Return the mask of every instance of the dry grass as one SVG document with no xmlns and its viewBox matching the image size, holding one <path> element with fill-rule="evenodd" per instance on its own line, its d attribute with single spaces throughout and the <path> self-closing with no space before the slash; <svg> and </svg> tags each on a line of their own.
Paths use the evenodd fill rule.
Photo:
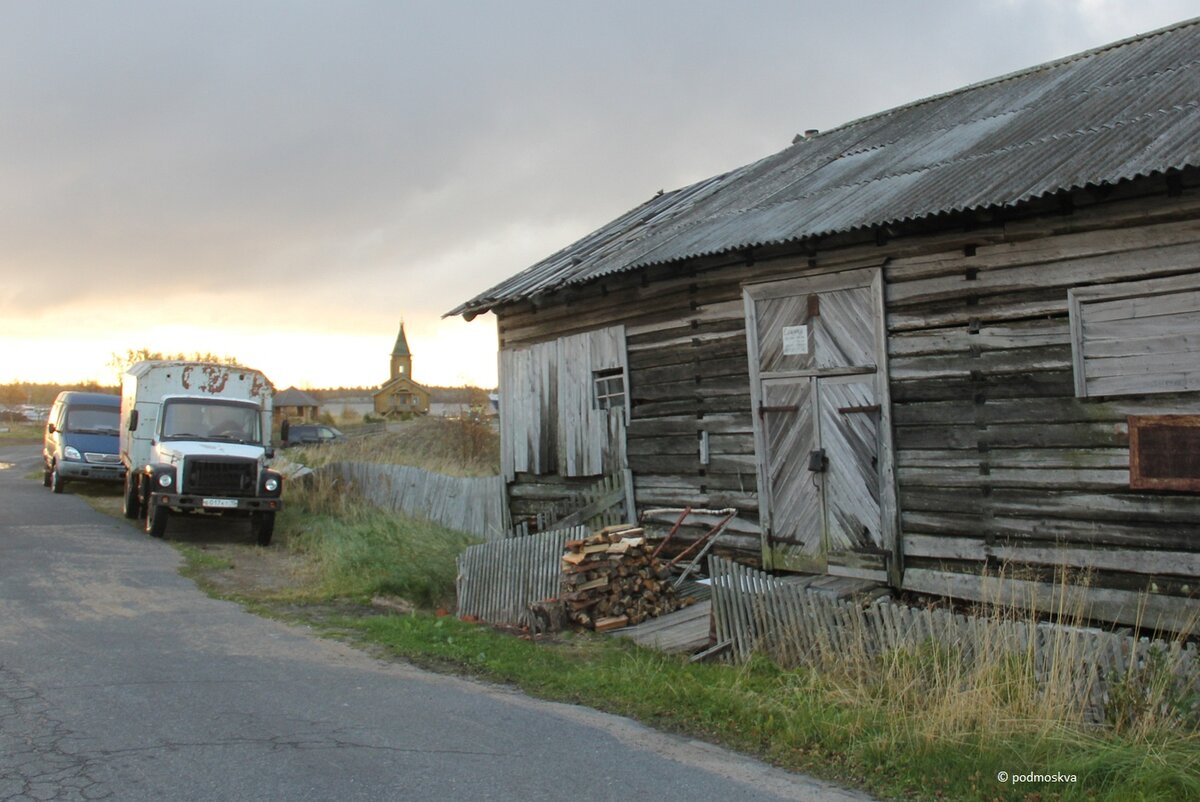
<svg viewBox="0 0 1200 802">
<path fill-rule="evenodd" d="M 364 462 L 412 466 L 451 476 L 493 476 L 499 473 L 499 435 L 490 422 L 432 417 L 424 417 L 403 423 L 397 430 L 349 439 L 342 443 L 311 448 L 297 448 L 290 455 L 291 459 L 312 466 L 341 461 Z"/>
<path fill-rule="evenodd" d="M 1132 660 L 1123 676 L 1102 677 L 1091 670 L 1083 600 L 1087 578 L 1061 573 L 1053 600 L 1030 598 L 996 598 L 972 612 L 979 618 L 978 637 L 968 642 L 946 643 L 930 639 L 880 653 L 871 634 L 855 621 L 842 630 L 840 644 L 816 643 L 804 665 L 788 672 L 791 699 L 819 697 L 866 717 L 879 752 L 934 756 L 951 763 L 955 749 L 988 754 L 994 762 L 1013 752 L 1010 762 L 996 762 L 994 768 L 1006 770 L 1066 770 L 1093 778 L 1065 792 L 1067 797 L 1089 785 L 1093 791 L 1109 782 L 1104 772 L 1119 771 L 1123 788 L 1188 789 L 1181 799 L 1200 788 L 1200 666 L 1181 672 L 1171 655 L 1190 635 L 1177 633 L 1163 640 L 1165 648 L 1147 648 L 1141 660 Z M 1105 720 L 1096 722 L 1091 702 L 1104 699 Z M 1036 632 L 1041 623 L 1041 648 L 1021 633 Z"/>
</svg>

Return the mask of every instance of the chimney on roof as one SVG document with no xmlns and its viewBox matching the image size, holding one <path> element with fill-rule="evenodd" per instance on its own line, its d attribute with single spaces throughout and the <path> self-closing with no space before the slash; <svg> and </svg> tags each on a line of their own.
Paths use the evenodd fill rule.
<svg viewBox="0 0 1200 802">
<path fill-rule="evenodd" d="M 809 140 L 819 133 L 819 129 L 806 129 L 803 134 L 799 134 L 795 135 L 792 141 L 793 145 Z"/>
</svg>

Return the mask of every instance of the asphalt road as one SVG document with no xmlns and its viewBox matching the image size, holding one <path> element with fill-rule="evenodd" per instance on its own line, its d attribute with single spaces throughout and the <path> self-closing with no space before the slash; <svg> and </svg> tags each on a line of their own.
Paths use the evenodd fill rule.
<svg viewBox="0 0 1200 802">
<path fill-rule="evenodd" d="M 382 661 L 342 644 L 246 612 L 237 605 L 209 598 L 176 573 L 181 559 L 169 545 L 150 539 L 125 522 L 97 513 L 69 491 L 57 497 L 28 476 L 37 466 L 37 448 L 0 448 L 0 801 L 14 800 L 538 800 L 545 799 L 854 800 L 866 798 L 704 744 L 652 731 L 628 720 L 573 706 L 538 701 L 509 690 Z"/>
</svg>

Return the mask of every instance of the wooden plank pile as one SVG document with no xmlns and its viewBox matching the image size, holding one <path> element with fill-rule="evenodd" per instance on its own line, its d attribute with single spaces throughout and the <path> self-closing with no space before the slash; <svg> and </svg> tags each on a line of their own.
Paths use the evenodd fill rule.
<svg viewBox="0 0 1200 802">
<path fill-rule="evenodd" d="M 587 538 L 566 541 L 561 563 L 563 577 L 562 600 L 568 619 L 576 624 L 602 632 L 637 623 L 675 610 L 691 601 L 680 601 L 670 580 L 670 564 L 653 557 L 642 529 L 630 524 L 607 526 Z"/>
</svg>

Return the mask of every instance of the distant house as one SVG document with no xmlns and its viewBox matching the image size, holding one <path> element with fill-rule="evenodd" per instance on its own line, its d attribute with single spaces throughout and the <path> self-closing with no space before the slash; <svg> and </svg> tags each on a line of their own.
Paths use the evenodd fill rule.
<svg viewBox="0 0 1200 802">
<path fill-rule="evenodd" d="M 374 399 L 372 395 L 368 393 L 332 394 L 327 390 L 322 397 L 322 412 L 327 413 L 335 418 L 348 419 L 356 419 L 375 413 Z"/>
<path fill-rule="evenodd" d="M 412 355 L 407 342 L 403 321 L 391 355 L 390 366 L 390 378 L 373 395 L 375 414 L 390 416 L 425 414 L 429 413 L 431 396 L 430 391 L 412 379 Z"/>
<path fill-rule="evenodd" d="M 429 415 L 437 417 L 451 417 L 455 418 L 478 415 L 489 416 L 496 414 L 490 403 L 489 394 L 478 387 L 430 387 L 431 397 Z"/>
<path fill-rule="evenodd" d="M 548 507 L 601 476 L 629 472 L 641 519 L 669 527 L 681 508 L 739 511 L 720 542 L 772 568 L 876 580 L 906 591 L 1050 605 L 1060 568 L 1086 573 L 1086 616 L 1181 629 L 1200 616 L 1200 73 L 1200 20 L 1193 20 L 796 138 L 790 147 L 746 166 L 658 196 L 453 310 L 467 319 L 495 312 L 500 340 L 501 461 L 511 505 L 530 499 Z"/>
<path fill-rule="evenodd" d="M 293 421 L 311 421 L 316 419 L 319 411 L 320 402 L 311 395 L 294 387 L 289 388 L 276 394 L 274 398 L 274 406 L 277 416 L 280 420 L 287 419 Z"/>
</svg>

